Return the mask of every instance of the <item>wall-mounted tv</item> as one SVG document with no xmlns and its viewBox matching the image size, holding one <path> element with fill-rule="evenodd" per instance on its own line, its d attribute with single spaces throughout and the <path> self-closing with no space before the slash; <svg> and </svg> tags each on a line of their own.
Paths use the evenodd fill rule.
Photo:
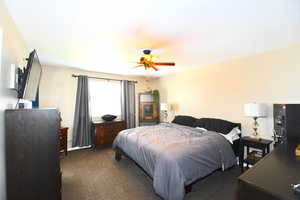
<svg viewBox="0 0 300 200">
<path fill-rule="evenodd" d="M 20 99 L 24 99 L 32 101 L 34 101 L 36 97 L 42 74 L 42 67 L 38 58 L 38 56 L 36 50 L 33 50 L 30 54 L 27 60 L 27 64 L 26 68 L 18 70 L 18 98 Z"/>
</svg>

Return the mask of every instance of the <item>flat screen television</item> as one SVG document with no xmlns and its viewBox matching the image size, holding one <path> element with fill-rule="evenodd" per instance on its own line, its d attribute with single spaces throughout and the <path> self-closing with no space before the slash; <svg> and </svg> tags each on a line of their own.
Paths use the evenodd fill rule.
<svg viewBox="0 0 300 200">
<path fill-rule="evenodd" d="M 18 98 L 20 99 L 24 99 L 28 100 L 33 101 L 37 98 L 36 97 L 42 74 L 42 67 L 38 58 L 38 56 L 36 50 L 33 50 L 30 54 L 27 60 L 27 64 L 26 68 L 18 70 Z"/>
</svg>

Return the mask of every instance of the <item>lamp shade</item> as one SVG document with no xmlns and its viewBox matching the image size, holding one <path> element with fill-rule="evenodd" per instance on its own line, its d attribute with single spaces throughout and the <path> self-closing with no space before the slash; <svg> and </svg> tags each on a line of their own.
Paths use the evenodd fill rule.
<svg viewBox="0 0 300 200">
<path fill-rule="evenodd" d="M 160 106 L 160 110 L 163 111 L 168 111 L 169 109 L 169 105 L 166 103 L 161 103 Z"/>
<path fill-rule="evenodd" d="M 244 112 L 245 116 L 250 117 L 266 117 L 267 115 L 266 109 L 266 105 L 264 104 L 250 103 L 246 103 L 248 104 L 245 104 L 244 108 Z"/>
</svg>

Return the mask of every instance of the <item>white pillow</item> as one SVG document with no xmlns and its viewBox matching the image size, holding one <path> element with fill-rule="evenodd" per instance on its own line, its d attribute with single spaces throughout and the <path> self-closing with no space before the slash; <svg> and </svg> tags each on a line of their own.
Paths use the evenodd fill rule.
<svg viewBox="0 0 300 200">
<path fill-rule="evenodd" d="M 228 134 L 225 134 L 219 133 L 226 138 L 232 145 L 234 141 L 239 139 L 240 138 L 239 134 L 241 133 L 241 130 L 237 127 L 233 128 Z"/>
<path fill-rule="evenodd" d="M 207 131 L 208 130 L 202 127 L 195 127 L 195 128 L 203 131 Z"/>
</svg>

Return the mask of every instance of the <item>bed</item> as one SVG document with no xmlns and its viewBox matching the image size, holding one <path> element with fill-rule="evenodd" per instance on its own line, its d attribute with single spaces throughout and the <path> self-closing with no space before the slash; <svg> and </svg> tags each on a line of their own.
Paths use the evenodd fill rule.
<svg viewBox="0 0 300 200">
<path fill-rule="evenodd" d="M 208 175 L 218 169 L 226 170 L 236 164 L 239 144 L 239 139 L 231 143 L 224 136 L 231 133 L 234 128 L 241 128 L 240 124 L 234 123 L 219 119 L 204 118 L 198 119 L 188 116 L 176 116 L 172 123 L 163 123 L 153 126 L 147 126 L 130 129 L 125 130 L 119 133 L 112 146 L 116 151 L 116 160 L 120 162 L 122 154 L 130 158 L 148 174 L 153 180 L 153 186 L 156 193 L 165 200 L 183 200 L 186 193 L 191 189 L 190 187 L 195 181 Z"/>
</svg>

